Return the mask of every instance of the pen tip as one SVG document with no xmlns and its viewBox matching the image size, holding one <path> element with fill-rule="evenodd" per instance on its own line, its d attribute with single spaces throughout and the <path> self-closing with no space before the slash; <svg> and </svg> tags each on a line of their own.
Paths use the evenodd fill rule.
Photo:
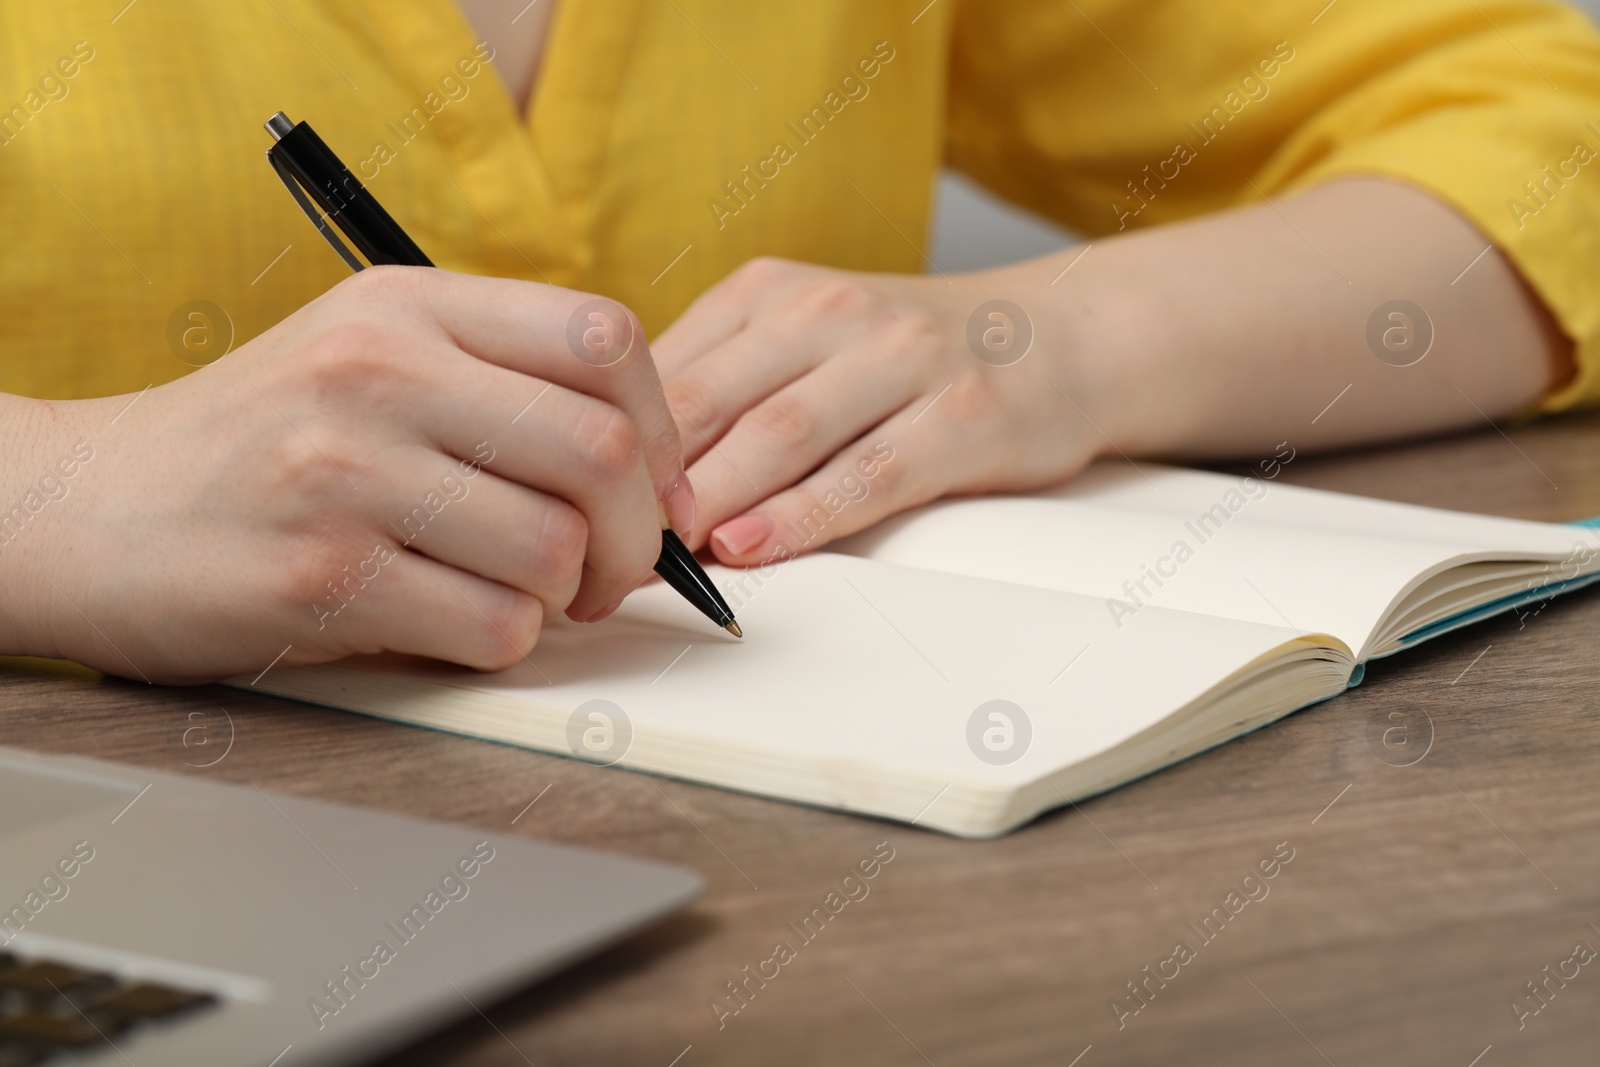
<svg viewBox="0 0 1600 1067">
<path fill-rule="evenodd" d="M 742 638 L 743 634 L 741 629 L 736 621 L 729 621 L 723 628 L 736 637 Z"/>
</svg>

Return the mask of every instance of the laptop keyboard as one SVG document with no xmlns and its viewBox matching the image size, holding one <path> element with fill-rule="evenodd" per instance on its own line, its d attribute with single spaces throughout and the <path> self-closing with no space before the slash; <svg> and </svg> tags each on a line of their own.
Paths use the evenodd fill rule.
<svg viewBox="0 0 1600 1067">
<path fill-rule="evenodd" d="M 96 1051 L 132 1028 L 181 1017 L 217 1003 L 215 995 L 142 980 L 126 980 L 110 974 L 37 958 L 25 960 L 0 951 L 0 1067 L 23 1067 L 68 1061 L 74 1051 Z"/>
</svg>

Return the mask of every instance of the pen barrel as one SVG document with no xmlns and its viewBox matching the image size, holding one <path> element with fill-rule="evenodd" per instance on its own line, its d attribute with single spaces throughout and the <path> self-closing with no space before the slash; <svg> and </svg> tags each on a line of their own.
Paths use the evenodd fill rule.
<svg viewBox="0 0 1600 1067">
<path fill-rule="evenodd" d="M 372 265 L 393 264 L 415 266 L 434 266 L 431 261 L 307 123 L 301 121 L 269 150 L 295 177 L 332 221 Z"/>
</svg>

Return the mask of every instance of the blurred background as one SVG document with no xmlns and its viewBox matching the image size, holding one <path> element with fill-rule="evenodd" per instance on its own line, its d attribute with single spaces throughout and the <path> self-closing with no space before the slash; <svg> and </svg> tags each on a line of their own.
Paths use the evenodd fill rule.
<svg viewBox="0 0 1600 1067">
<path fill-rule="evenodd" d="M 947 171 L 940 180 L 931 259 L 938 270 L 948 272 L 980 269 L 1042 255 L 1065 247 L 1076 239 L 1070 233 L 1037 216 L 1002 203 L 961 176 Z M 1570 5 L 1586 12 L 1590 18 L 1600 22 L 1600 0 L 1570 0 Z"/>
</svg>

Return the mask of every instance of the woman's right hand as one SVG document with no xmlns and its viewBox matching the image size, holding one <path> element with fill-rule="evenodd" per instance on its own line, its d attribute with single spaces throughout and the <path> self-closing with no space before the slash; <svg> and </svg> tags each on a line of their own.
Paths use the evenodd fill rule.
<svg viewBox="0 0 1600 1067">
<path fill-rule="evenodd" d="M 53 403 L 6 398 L 0 512 L 0 653 L 68 658 L 120 676 L 165 682 L 197 681 L 390 649 L 496 670 L 527 656 L 553 612 L 584 621 L 603 614 L 647 577 L 659 554 L 662 512 L 685 534 L 693 523 L 693 501 L 674 424 L 637 320 L 614 304 L 586 309 L 590 296 L 548 286 L 388 266 L 361 272 L 223 359 L 141 396 Z"/>
</svg>

